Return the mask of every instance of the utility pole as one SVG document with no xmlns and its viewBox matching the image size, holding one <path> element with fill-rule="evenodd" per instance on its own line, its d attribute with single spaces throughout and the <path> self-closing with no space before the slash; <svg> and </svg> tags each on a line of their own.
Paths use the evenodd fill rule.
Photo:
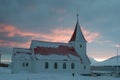
<svg viewBox="0 0 120 80">
<path fill-rule="evenodd" d="M 116 64 L 116 75 L 117 77 L 119 72 L 118 71 L 118 65 L 119 67 L 118 62 L 118 46 L 117 48 L 117 53 Z"/>
<path fill-rule="evenodd" d="M 0 64 L 1 62 L 1 53 L 0 55 Z"/>
<path fill-rule="evenodd" d="M 115 46 L 117 47 L 117 52 L 116 56 L 117 54 L 116 61 L 116 76 L 119 76 L 119 62 L 118 64 L 119 60 L 118 61 L 119 57 L 119 51 L 120 45 Z"/>
</svg>

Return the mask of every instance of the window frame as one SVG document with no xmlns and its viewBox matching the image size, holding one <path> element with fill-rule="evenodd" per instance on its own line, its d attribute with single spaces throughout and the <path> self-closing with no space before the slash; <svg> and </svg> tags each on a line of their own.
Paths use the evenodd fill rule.
<svg viewBox="0 0 120 80">
<path fill-rule="evenodd" d="M 45 69 L 48 69 L 49 67 L 49 63 L 47 62 L 45 62 Z"/>
<path fill-rule="evenodd" d="M 54 64 L 54 69 L 57 69 L 58 67 L 58 65 L 56 61 Z"/>
<path fill-rule="evenodd" d="M 66 62 L 64 62 L 63 65 L 63 69 L 64 69 L 68 68 L 66 66 Z"/>
<path fill-rule="evenodd" d="M 73 63 L 71 63 L 71 69 L 75 69 L 75 64 Z"/>
</svg>

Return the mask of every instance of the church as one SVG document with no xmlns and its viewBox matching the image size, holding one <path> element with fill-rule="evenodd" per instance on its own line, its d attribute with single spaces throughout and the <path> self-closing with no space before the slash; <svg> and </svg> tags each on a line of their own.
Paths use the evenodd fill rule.
<svg viewBox="0 0 120 80">
<path fill-rule="evenodd" d="M 73 34 L 68 42 L 69 43 L 52 42 L 41 41 L 33 40 L 31 42 L 30 48 L 13 48 L 13 52 L 11 60 L 12 60 L 11 67 L 12 73 L 18 73 L 22 72 L 33 73 L 38 73 L 42 72 L 54 73 L 58 72 L 59 73 L 69 73 L 74 74 L 72 73 L 79 74 L 90 74 L 90 61 L 87 55 L 86 50 L 86 43 L 87 43 L 86 39 L 85 39 L 80 26 L 79 23 L 78 17 L 77 16 L 77 20 Z"/>
</svg>

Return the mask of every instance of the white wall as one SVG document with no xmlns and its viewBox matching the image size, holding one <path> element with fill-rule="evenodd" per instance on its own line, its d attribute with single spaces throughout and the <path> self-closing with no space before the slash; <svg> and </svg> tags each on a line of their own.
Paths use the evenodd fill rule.
<svg viewBox="0 0 120 80">
<path fill-rule="evenodd" d="M 28 61 L 23 61 L 15 60 L 17 61 L 13 61 L 12 64 L 12 73 L 27 72 L 35 73 L 44 72 L 64 72 L 68 73 L 66 72 L 73 73 L 83 73 L 83 67 L 80 63 L 79 61 L 59 61 L 49 60 L 44 60 L 34 61 L 26 60 Z M 45 68 L 45 62 L 48 62 L 49 64 L 48 69 Z M 71 69 L 71 63 L 74 63 L 75 65 L 75 69 Z M 55 70 L 54 65 L 55 61 L 58 65 L 58 68 L 56 69 Z M 27 63 L 26 62 L 28 63 L 28 67 L 23 67 L 23 63 Z M 66 69 L 63 69 L 63 63 L 65 62 L 66 64 Z"/>
<path fill-rule="evenodd" d="M 81 66 L 80 61 L 59 61 L 49 60 L 38 60 L 40 61 L 35 61 L 35 65 L 34 63 L 35 67 L 35 72 L 66 72 L 77 73 L 81 73 L 82 70 L 83 72 L 82 68 L 83 70 L 82 64 Z M 48 62 L 49 64 L 49 66 L 47 70 L 45 67 L 45 62 Z M 75 69 L 71 69 L 71 63 L 75 63 Z M 56 69 L 54 68 L 54 64 L 55 62 L 58 63 L 58 68 Z M 66 69 L 63 69 L 63 63 L 65 62 L 66 64 Z"/>
</svg>

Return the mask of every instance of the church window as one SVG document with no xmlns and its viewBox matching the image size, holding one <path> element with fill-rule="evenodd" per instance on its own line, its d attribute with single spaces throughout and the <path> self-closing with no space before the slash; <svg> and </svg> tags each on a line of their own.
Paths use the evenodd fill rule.
<svg viewBox="0 0 120 80">
<path fill-rule="evenodd" d="M 71 63 L 71 69 L 74 69 L 75 68 L 75 64 L 73 63 Z"/>
<path fill-rule="evenodd" d="M 45 62 L 45 69 L 48 69 L 49 64 L 47 63 L 49 62 Z"/>
<path fill-rule="evenodd" d="M 27 62 L 25 63 L 26 62 L 22 63 L 23 68 L 24 67 L 28 67 L 28 63 Z"/>
<path fill-rule="evenodd" d="M 82 48 L 82 44 L 80 44 L 80 48 Z"/>
<path fill-rule="evenodd" d="M 85 71 L 86 67 L 84 64 L 84 69 Z"/>
<path fill-rule="evenodd" d="M 54 66 L 54 68 L 57 69 L 58 65 L 55 61 Z"/>
<path fill-rule="evenodd" d="M 63 65 L 63 69 L 66 69 L 66 63 L 64 61 Z"/>
<path fill-rule="evenodd" d="M 28 67 L 28 63 L 26 63 L 26 67 Z"/>
<path fill-rule="evenodd" d="M 22 66 L 25 67 L 25 63 L 22 63 Z"/>
</svg>

